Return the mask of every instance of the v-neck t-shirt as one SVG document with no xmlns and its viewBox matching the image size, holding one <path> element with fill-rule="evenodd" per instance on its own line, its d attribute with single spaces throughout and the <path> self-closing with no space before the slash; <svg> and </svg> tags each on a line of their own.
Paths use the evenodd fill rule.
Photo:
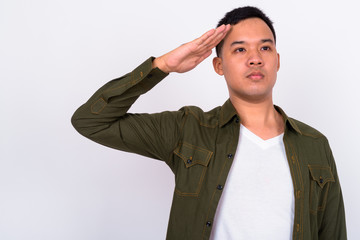
<svg viewBox="0 0 360 240">
<path fill-rule="evenodd" d="M 287 240 L 292 239 L 292 232 L 294 220 L 294 193 L 292 180 L 283 142 L 283 134 L 264 141 L 241 124 L 238 146 L 235 157 L 215 215 L 214 227 L 212 231 L 210 240 L 229 239 L 244 239 L 249 240 L 253 239 L 282 240 Z"/>
</svg>

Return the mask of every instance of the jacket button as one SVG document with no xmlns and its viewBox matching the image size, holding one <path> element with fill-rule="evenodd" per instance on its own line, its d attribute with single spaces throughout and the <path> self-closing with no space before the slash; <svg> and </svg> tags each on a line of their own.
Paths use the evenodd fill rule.
<svg viewBox="0 0 360 240">
<path fill-rule="evenodd" d="M 206 221 L 206 226 L 209 227 L 211 226 L 211 222 L 209 220 L 207 223 Z"/>
<path fill-rule="evenodd" d="M 320 182 L 322 185 L 323 181 L 323 178 L 321 176 L 320 178 Z"/>
<path fill-rule="evenodd" d="M 230 153 L 226 156 L 230 159 L 230 157 L 231 159 L 233 155 Z"/>
<path fill-rule="evenodd" d="M 218 190 L 222 190 L 223 188 L 223 186 L 222 185 L 218 185 L 217 188 Z"/>
<path fill-rule="evenodd" d="M 189 158 L 187 161 L 188 164 L 191 164 L 192 162 L 191 158 L 190 160 Z"/>
</svg>

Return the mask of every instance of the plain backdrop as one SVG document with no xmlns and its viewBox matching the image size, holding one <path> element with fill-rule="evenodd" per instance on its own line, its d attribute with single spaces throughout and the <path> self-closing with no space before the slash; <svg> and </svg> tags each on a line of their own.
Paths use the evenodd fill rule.
<svg viewBox="0 0 360 240">
<path fill-rule="evenodd" d="M 360 239 L 358 220 L 360 216 L 359 176 L 360 172 L 359 120 L 360 116 L 359 39 L 359 5 L 357 0 L 329 1 L 297 0 L 270 1 L 154 0 L 150 1 L 90 0 L 0 0 L 0 121 L 1 125 L 0 142 L 0 240 L 60 240 L 165 239 L 174 183 L 174 178 L 169 168 L 162 162 L 100 146 L 82 137 L 71 126 L 70 119 L 74 111 L 89 98 L 91 94 L 108 81 L 131 71 L 150 56 L 158 56 L 201 35 L 215 26 L 225 13 L 239 6 L 252 5 L 259 7 L 273 20 L 277 35 L 277 47 L 281 57 L 281 65 L 274 93 L 274 102 L 285 110 L 287 114 L 313 126 L 328 137 L 336 160 L 344 196 L 349 239 Z M 172 74 L 147 94 L 141 97 L 131 109 L 132 112 L 157 112 L 165 110 L 176 110 L 185 105 L 198 105 L 206 111 L 224 103 L 228 96 L 224 79 L 212 70 L 212 55 L 191 72 L 183 74 Z"/>
</svg>

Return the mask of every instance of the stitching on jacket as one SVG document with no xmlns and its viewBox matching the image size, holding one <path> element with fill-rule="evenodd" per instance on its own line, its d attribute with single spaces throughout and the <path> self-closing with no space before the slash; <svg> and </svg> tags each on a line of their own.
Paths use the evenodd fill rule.
<svg viewBox="0 0 360 240">
<path fill-rule="evenodd" d="M 214 197 L 216 193 L 216 188 L 215 188 L 212 195 L 208 209 L 206 216 L 205 221 L 207 221 L 209 216 L 210 210 L 211 205 L 214 199 Z M 217 179 L 217 182 L 219 182 L 221 177 L 222 176 L 226 165 L 227 165 L 228 161 L 224 161 L 224 163 L 219 175 Z M 206 230 L 206 226 L 207 228 L 206 224 L 203 228 L 203 232 L 202 236 L 204 239 L 205 235 L 204 237 Z"/>
<path fill-rule="evenodd" d="M 212 153 L 212 152 L 204 148 L 194 145 L 191 144 L 187 142 L 183 142 L 182 145 L 184 145 L 190 147 L 190 148 L 195 150 L 199 150 L 203 152 L 208 152 Z"/>
<path fill-rule="evenodd" d="M 216 128 L 218 126 L 218 122 L 214 125 L 210 125 L 203 123 L 195 113 L 190 109 L 189 110 L 189 111 L 194 118 L 198 121 L 199 125 L 210 128 Z"/>
<path fill-rule="evenodd" d="M 297 188 L 298 190 L 297 183 L 293 167 L 294 163 L 293 162 L 293 154 L 291 149 L 290 148 L 290 143 L 288 143 L 288 140 L 284 141 L 285 149 L 287 157 L 289 164 L 290 172 L 291 170 L 292 181 L 294 185 L 294 192 Z M 296 212 L 296 201 L 299 201 L 295 199 L 294 220 L 294 225 L 296 222 L 295 223 Z M 295 240 L 297 235 L 296 233 L 295 238 L 292 233 L 292 237 L 293 235 L 294 239 Z"/>
<path fill-rule="evenodd" d="M 91 112 L 95 114 L 99 114 L 105 107 L 106 105 L 106 101 L 102 98 L 100 98 L 91 105 Z M 102 107 L 102 108 L 97 111 L 94 111 L 93 109 L 95 105 L 96 104 L 100 101 L 103 101 L 104 103 Z"/>
<path fill-rule="evenodd" d="M 297 155 L 295 151 L 295 149 L 290 140 L 289 142 L 288 142 L 291 149 L 293 159 L 292 160 L 294 161 L 293 166 L 294 164 L 296 169 L 297 175 L 297 179 L 299 179 L 299 187 L 302 192 L 304 192 L 304 188 L 303 183 L 301 171 Z M 303 215 L 304 203 L 304 199 L 303 194 L 300 200 L 300 214 L 299 220 L 301 228 L 300 230 L 299 239 L 303 239 Z"/>
<path fill-rule="evenodd" d="M 212 195 L 209 205 L 205 220 L 206 222 L 208 219 L 209 215 L 211 206 L 214 199 L 214 197 L 216 193 L 217 189 L 215 188 Z M 217 180 L 218 183 L 220 181 L 221 177 L 223 174 L 225 167 L 228 163 L 228 159 L 227 158 L 224 162 L 223 166 Z M 204 225 L 203 230 L 202 237 L 204 240 L 205 236 L 206 228 L 208 226 Z M 234 136 L 231 142 L 231 146 L 226 150 L 232 149 L 233 148 L 235 144 L 234 143 Z M 235 128 L 234 126 L 232 129 Z M 233 136 L 233 135 L 234 134 L 230 135 Z M 218 207 L 218 204 L 217 205 Z"/>
<path fill-rule="evenodd" d="M 325 136 L 320 132 L 319 132 L 315 129 L 314 129 L 317 133 L 316 134 L 312 134 L 307 132 L 296 124 L 296 122 L 297 120 L 292 118 L 288 118 L 289 123 L 290 121 L 290 126 L 292 122 L 297 128 L 298 128 L 301 133 L 301 135 L 302 135 L 314 138 L 320 138 Z M 300 125 L 307 125 L 305 124 L 300 122 Z M 307 126 L 311 128 L 309 129 L 313 129 L 313 128 L 309 126 Z"/>
<path fill-rule="evenodd" d="M 322 133 L 321 135 L 320 133 L 316 135 L 308 133 L 302 132 L 302 135 L 308 136 L 314 138 L 321 138 L 322 137 Z"/>
<path fill-rule="evenodd" d="M 196 146 L 186 142 L 183 142 L 177 145 L 180 147 L 181 146 L 185 146 L 196 151 L 202 152 L 206 154 L 207 154 L 206 159 L 207 162 L 212 156 L 213 152 L 206 149 L 202 148 L 198 146 Z M 182 155 L 180 152 L 175 151 L 173 152 L 183 160 L 185 161 L 187 160 L 187 156 Z M 195 163 L 190 166 L 196 165 L 196 163 Z"/>
<path fill-rule="evenodd" d="M 318 212 L 312 209 L 313 196 L 312 196 L 313 194 L 315 182 L 314 181 L 310 181 L 310 191 L 309 196 L 310 200 L 309 203 L 309 210 L 311 214 L 316 215 L 317 213 Z"/>
<path fill-rule="evenodd" d="M 137 84 L 138 80 L 142 78 L 139 78 L 135 79 L 135 74 L 136 73 L 132 72 L 130 73 L 131 77 L 132 80 L 129 82 L 127 82 L 113 88 L 111 88 L 103 92 L 104 93 L 106 93 L 116 90 L 120 88 L 122 88 L 128 85 L 132 86 Z"/>
<path fill-rule="evenodd" d="M 179 133 L 179 137 L 180 139 L 180 136 L 182 136 L 183 129 L 187 118 L 188 117 L 188 113 L 185 109 L 184 113 L 185 115 L 180 128 Z M 173 154 L 173 150 L 171 153 L 170 151 L 169 157 L 167 161 L 165 161 L 167 165 L 171 166 L 170 165 L 169 163 L 171 162 Z M 178 140 L 174 147 L 172 148 L 175 149 L 176 149 L 176 148 L 179 144 L 179 142 L 178 144 L 179 140 L 178 138 Z"/>
<path fill-rule="evenodd" d="M 310 172 L 311 178 L 310 198 L 309 209 L 311 214 L 316 215 L 320 211 L 324 211 L 326 207 L 327 198 L 330 185 L 330 182 L 335 182 L 335 180 L 333 176 L 324 178 L 323 181 L 322 185 L 325 186 L 325 189 L 319 184 L 317 177 L 313 175 L 312 169 L 316 170 L 317 169 L 327 170 L 332 175 L 331 169 L 329 166 L 317 165 L 310 165 L 309 163 L 308 167 Z M 313 203 L 313 200 L 314 194 L 317 188 L 316 185 L 320 185 L 319 187 L 322 188 L 319 190 L 318 201 L 322 194 L 323 197 L 322 202 L 319 204 L 318 202 Z M 316 206 L 312 207 L 313 204 L 318 204 L 320 205 Z"/>
<path fill-rule="evenodd" d="M 175 187 L 175 192 L 181 196 L 189 196 L 198 197 L 201 189 L 202 183 L 207 169 L 208 168 L 203 166 L 204 170 L 203 168 L 200 179 L 195 193 L 192 193 L 182 192 L 176 188 Z"/>
<path fill-rule="evenodd" d="M 330 166 L 318 165 L 314 164 L 316 165 L 312 164 L 308 164 L 308 167 L 312 169 L 324 169 L 331 170 Z"/>
<path fill-rule="evenodd" d="M 197 188 L 195 192 L 196 193 L 183 192 L 176 188 L 175 187 L 175 192 L 181 196 L 192 196 L 196 197 L 199 195 L 207 169 L 207 168 L 208 167 L 201 164 L 203 168 L 201 174 Z M 207 162 L 211 159 L 213 152 L 208 150 L 191 144 L 186 142 L 184 142 L 179 144 L 179 148 L 181 146 L 185 146 L 196 151 L 202 152 L 206 154 L 207 154 L 206 159 Z M 184 164 L 186 164 L 185 162 L 187 159 L 187 157 L 182 155 L 180 152 L 174 151 L 175 154 L 181 158 L 184 162 Z M 195 165 L 198 165 L 196 164 L 192 164 L 191 167 Z"/>
<path fill-rule="evenodd" d="M 321 187 L 321 185 L 325 185 L 328 182 L 335 182 L 335 180 L 332 173 L 331 168 L 329 166 L 317 165 L 310 165 L 309 163 L 308 167 L 311 174 L 312 179 L 317 182 L 320 186 L 322 189 L 324 187 Z M 332 175 L 330 176 L 325 177 L 327 178 L 323 178 L 323 183 L 321 184 L 318 183 L 318 179 L 314 179 L 315 177 L 314 178 L 312 170 L 316 170 L 317 169 L 321 169 L 326 170 Z"/>
</svg>

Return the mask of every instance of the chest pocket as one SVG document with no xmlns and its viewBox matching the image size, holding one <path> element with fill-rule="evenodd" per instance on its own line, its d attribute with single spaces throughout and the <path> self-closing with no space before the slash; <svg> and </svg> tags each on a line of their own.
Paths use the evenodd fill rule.
<svg viewBox="0 0 360 240">
<path fill-rule="evenodd" d="M 185 142 L 181 143 L 174 151 L 175 157 L 179 158 L 179 166 L 176 173 L 175 185 L 175 191 L 178 195 L 183 196 L 191 196 L 195 197 L 199 195 L 202 186 L 209 162 L 214 152 L 198 147 Z"/>
<path fill-rule="evenodd" d="M 315 214 L 319 211 L 323 211 L 325 209 L 326 205 L 327 197 L 330 184 L 329 182 L 335 182 L 335 180 L 331 171 L 330 167 L 326 166 L 314 165 L 309 165 L 310 177 L 311 177 L 310 186 L 310 212 L 314 214 Z"/>
</svg>

